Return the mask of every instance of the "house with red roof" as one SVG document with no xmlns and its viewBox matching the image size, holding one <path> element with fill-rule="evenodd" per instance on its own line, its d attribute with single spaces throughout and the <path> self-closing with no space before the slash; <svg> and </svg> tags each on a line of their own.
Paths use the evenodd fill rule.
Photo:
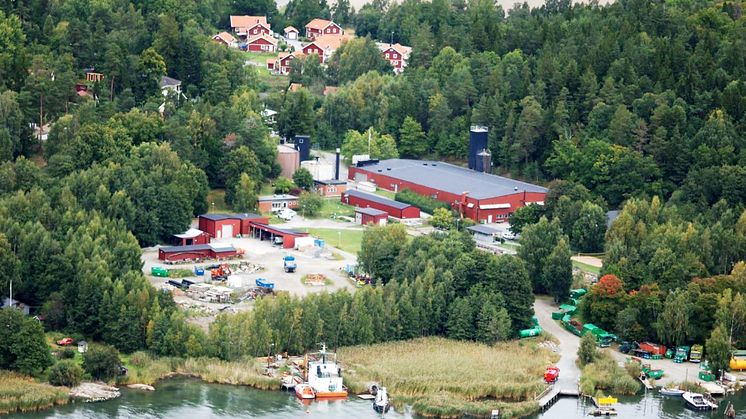
<svg viewBox="0 0 746 419">
<path fill-rule="evenodd" d="M 223 31 L 213 36 L 212 39 L 217 42 L 227 46 L 231 48 L 238 48 L 238 41 L 234 36 L 227 32 Z"/>
<path fill-rule="evenodd" d="M 380 43 L 376 43 L 383 56 L 391 65 L 395 73 L 401 73 L 407 65 L 407 62 L 411 53 L 411 47 L 404 46 L 398 43 L 394 44 Z"/>
<path fill-rule="evenodd" d="M 277 40 L 270 36 L 263 34 L 262 34 L 249 38 L 246 43 L 246 50 L 250 52 L 263 52 L 272 53 L 276 52 L 277 48 Z"/>
<path fill-rule="evenodd" d="M 268 24 L 266 16 L 237 16 L 231 15 L 230 18 L 231 28 L 233 32 L 243 39 L 255 37 L 261 35 L 271 35 L 271 26 Z"/>
<path fill-rule="evenodd" d="M 350 35 L 338 34 L 340 35 L 323 35 L 319 36 L 312 42 L 301 49 L 305 55 L 318 54 L 321 63 L 325 63 L 330 59 L 332 55 L 341 45 L 343 43 L 354 37 Z"/>
<path fill-rule="evenodd" d="M 306 37 L 310 39 L 315 39 L 319 36 L 326 35 L 340 35 L 345 33 L 342 27 L 332 21 L 323 19 L 316 18 L 312 20 L 305 26 L 306 32 Z"/>
<path fill-rule="evenodd" d="M 287 26 L 283 31 L 285 37 L 289 40 L 297 40 L 299 35 L 300 31 L 292 26 Z"/>
</svg>

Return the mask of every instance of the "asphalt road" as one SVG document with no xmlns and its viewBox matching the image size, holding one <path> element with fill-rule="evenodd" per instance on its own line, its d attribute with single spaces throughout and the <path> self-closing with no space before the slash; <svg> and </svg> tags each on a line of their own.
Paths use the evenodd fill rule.
<svg viewBox="0 0 746 419">
<path fill-rule="evenodd" d="M 551 318 L 551 313 L 557 309 L 550 298 L 536 297 L 534 304 L 534 310 L 542 329 L 554 336 L 559 342 L 560 354 L 561 358 L 557 364 L 560 370 L 560 377 L 556 385 L 561 389 L 576 389 L 580 376 L 580 370 L 576 363 L 578 357 L 579 339 L 573 334 L 561 327 L 559 323 Z"/>
</svg>

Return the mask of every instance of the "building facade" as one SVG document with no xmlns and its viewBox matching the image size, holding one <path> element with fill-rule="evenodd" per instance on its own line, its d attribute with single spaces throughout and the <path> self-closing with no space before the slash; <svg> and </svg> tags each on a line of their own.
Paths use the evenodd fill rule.
<svg viewBox="0 0 746 419">
<path fill-rule="evenodd" d="M 320 36 L 325 35 L 339 35 L 344 34 L 343 28 L 337 24 L 332 21 L 317 18 L 312 20 L 305 26 L 306 32 L 306 37 L 313 40 Z"/>
<path fill-rule="evenodd" d="M 341 202 L 353 206 L 361 208 L 371 208 L 386 212 L 390 217 L 401 219 L 415 219 L 420 218 L 420 210 L 412 205 L 392 200 L 382 196 L 357 190 L 349 190 L 341 195 Z"/>
</svg>

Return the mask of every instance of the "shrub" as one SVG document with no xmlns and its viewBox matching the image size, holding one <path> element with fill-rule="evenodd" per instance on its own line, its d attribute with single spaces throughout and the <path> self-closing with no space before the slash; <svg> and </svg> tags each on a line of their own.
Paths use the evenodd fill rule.
<svg viewBox="0 0 746 419">
<path fill-rule="evenodd" d="M 83 355 L 84 360 L 83 365 L 86 372 L 91 375 L 94 379 L 98 379 L 104 381 L 109 381 L 119 375 L 121 363 L 119 356 L 119 352 L 113 347 L 106 345 L 96 345 L 89 348 L 87 352 Z"/>
<path fill-rule="evenodd" d="M 320 211 L 324 204 L 324 198 L 320 194 L 309 192 L 302 192 L 299 198 L 299 208 L 304 216 L 314 216 Z"/>
<path fill-rule="evenodd" d="M 49 375 L 49 383 L 55 386 L 75 387 L 82 381 L 83 371 L 79 364 L 71 360 L 67 359 L 59 362 L 51 367 Z"/>
<path fill-rule="evenodd" d="M 596 341 L 595 336 L 591 333 L 586 333 L 581 339 L 580 345 L 578 351 L 578 355 L 581 365 L 585 365 L 589 363 L 593 362 L 596 356 Z"/>
<path fill-rule="evenodd" d="M 65 348 L 58 352 L 58 356 L 60 360 L 73 359 L 75 356 L 76 352 L 74 349 L 70 348 Z"/>
<path fill-rule="evenodd" d="M 429 214 L 434 214 L 436 208 L 443 208 L 449 210 L 451 209 L 448 204 L 426 196 L 418 194 L 408 189 L 403 189 L 395 195 L 395 200 L 412 205 Z"/>
</svg>

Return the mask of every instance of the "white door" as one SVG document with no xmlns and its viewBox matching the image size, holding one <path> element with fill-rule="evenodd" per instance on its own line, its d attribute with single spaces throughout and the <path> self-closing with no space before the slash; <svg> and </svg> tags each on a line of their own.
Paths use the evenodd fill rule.
<svg viewBox="0 0 746 419">
<path fill-rule="evenodd" d="M 488 223 L 492 223 L 493 218 L 492 215 L 488 215 L 487 222 Z"/>
<path fill-rule="evenodd" d="M 229 224 L 230 225 L 223 225 L 222 228 L 222 237 L 224 238 L 228 238 L 233 237 L 233 226 Z"/>
<path fill-rule="evenodd" d="M 379 225 L 383 226 L 387 224 L 387 219 L 383 218 L 385 219 L 380 219 L 379 221 Z"/>
</svg>

